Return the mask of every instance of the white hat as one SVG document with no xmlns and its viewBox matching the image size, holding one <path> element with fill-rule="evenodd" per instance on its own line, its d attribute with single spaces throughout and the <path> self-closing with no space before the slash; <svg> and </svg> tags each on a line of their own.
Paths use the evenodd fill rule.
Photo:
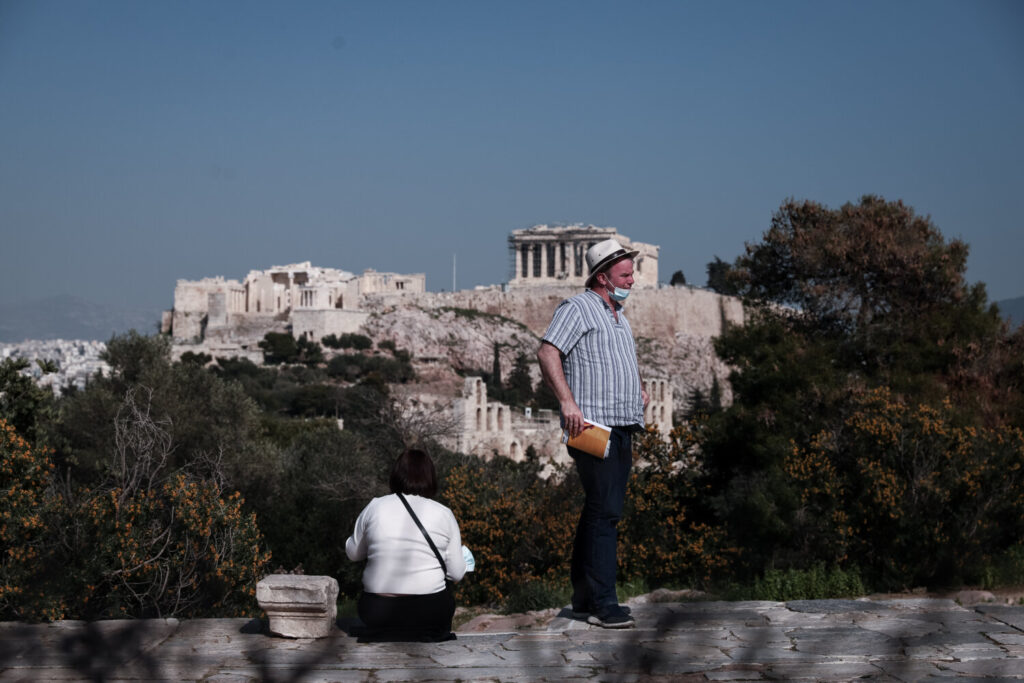
<svg viewBox="0 0 1024 683">
<path fill-rule="evenodd" d="M 595 244 L 588 249 L 585 256 L 589 271 L 585 284 L 589 288 L 594 277 L 615 262 L 624 258 L 635 258 L 639 251 L 631 251 L 623 248 L 617 240 L 610 238 Z"/>
</svg>

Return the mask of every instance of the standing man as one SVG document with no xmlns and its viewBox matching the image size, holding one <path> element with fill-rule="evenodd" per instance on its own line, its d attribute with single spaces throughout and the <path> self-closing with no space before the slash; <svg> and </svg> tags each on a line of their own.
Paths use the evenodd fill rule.
<svg viewBox="0 0 1024 683">
<path fill-rule="evenodd" d="M 588 622 L 607 628 L 630 628 L 636 624 L 626 609 L 619 605 L 616 592 L 617 552 L 617 524 L 621 516 L 632 459 L 631 433 L 642 430 L 648 397 L 642 386 L 632 332 L 621 308 L 633 285 L 633 261 L 638 252 L 625 250 L 614 238 L 594 244 L 585 254 L 589 271 L 585 291 L 560 303 L 537 351 L 543 377 L 558 399 L 563 426 L 573 437 L 582 431 L 585 419 L 612 427 L 608 456 L 604 460 L 568 446 L 569 455 L 573 458 L 586 496 L 576 533 L 571 564 L 572 606 L 575 613 L 588 613 Z"/>
</svg>

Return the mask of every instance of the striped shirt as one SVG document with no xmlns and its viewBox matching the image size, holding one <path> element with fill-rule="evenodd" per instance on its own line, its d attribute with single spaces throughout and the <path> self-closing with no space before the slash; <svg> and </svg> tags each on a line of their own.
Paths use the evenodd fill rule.
<svg viewBox="0 0 1024 683">
<path fill-rule="evenodd" d="M 563 371 L 572 394 L 585 419 L 610 426 L 644 425 L 644 417 L 640 378 L 634 339 L 628 322 L 617 303 L 618 321 L 603 298 L 591 290 L 587 290 L 560 303 L 543 338 L 561 351 Z"/>
</svg>

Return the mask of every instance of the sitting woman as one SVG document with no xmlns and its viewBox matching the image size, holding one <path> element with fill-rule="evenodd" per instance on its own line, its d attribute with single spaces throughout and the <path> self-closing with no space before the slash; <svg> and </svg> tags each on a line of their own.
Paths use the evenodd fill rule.
<svg viewBox="0 0 1024 683">
<path fill-rule="evenodd" d="M 419 640 L 444 640 L 454 638 L 451 629 L 455 606 L 454 595 L 449 583 L 461 580 L 466 571 L 459 528 L 451 509 L 433 500 L 437 490 L 435 465 L 427 454 L 420 450 L 410 449 L 402 453 L 395 462 L 390 477 L 390 495 L 372 499 L 357 518 L 352 536 L 346 542 L 346 555 L 353 561 L 368 560 L 362 577 L 364 591 L 358 602 L 358 616 L 368 628 L 366 636 L 408 638 Z"/>
</svg>

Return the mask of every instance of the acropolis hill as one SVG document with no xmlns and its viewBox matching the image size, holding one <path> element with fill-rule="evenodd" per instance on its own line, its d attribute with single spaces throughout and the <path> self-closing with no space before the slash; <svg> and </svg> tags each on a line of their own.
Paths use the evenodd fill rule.
<svg viewBox="0 0 1024 683">
<path fill-rule="evenodd" d="M 434 404 L 468 399 L 471 392 L 476 403 L 486 404 L 485 388 L 455 374 L 491 368 L 496 343 L 505 373 L 522 353 L 531 360 L 535 382 L 540 376 L 534 362 L 539 341 L 558 302 L 583 290 L 586 271 L 583 255 L 589 246 L 611 236 L 640 253 L 634 263 L 636 284 L 625 309 L 637 339 L 642 373 L 656 399 L 648 409 L 648 420 L 665 430 L 672 425 L 672 412 L 686 406 L 696 389 L 707 395 L 716 379 L 728 401 L 727 369 L 715 355 L 711 343 L 727 324 L 743 324 L 744 314 L 740 300 L 697 288 L 658 286 L 658 246 L 633 241 L 610 227 L 540 225 L 512 232 L 508 240 L 512 273 L 508 283 L 454 292 L 426 292 L 425 275 L 386 273 L 367 270 L 360 275 L 307 262 L 251 271 L 242 281 L 217 277 L 176 283 L 174 309 L 164 313 L 163 330 L 173 336 L 175 354 L 201 351 L 217 357 L 241 356 L 262 363 L 259 342 L 268 331 L 287 332 L 318 341 L 330 334 L 361 333 L 378 342 L 388 340 L 411 352 L 420 379 L 416 400 Z M 499 419 L 498 407 L 492 405 L 493 421 L 477 418 L 485 432 L 487 423 L 507 431 L 512 419 Z M 508 435 L 497 434 L 498 453 L 516 453 Z"/>
</svg>

